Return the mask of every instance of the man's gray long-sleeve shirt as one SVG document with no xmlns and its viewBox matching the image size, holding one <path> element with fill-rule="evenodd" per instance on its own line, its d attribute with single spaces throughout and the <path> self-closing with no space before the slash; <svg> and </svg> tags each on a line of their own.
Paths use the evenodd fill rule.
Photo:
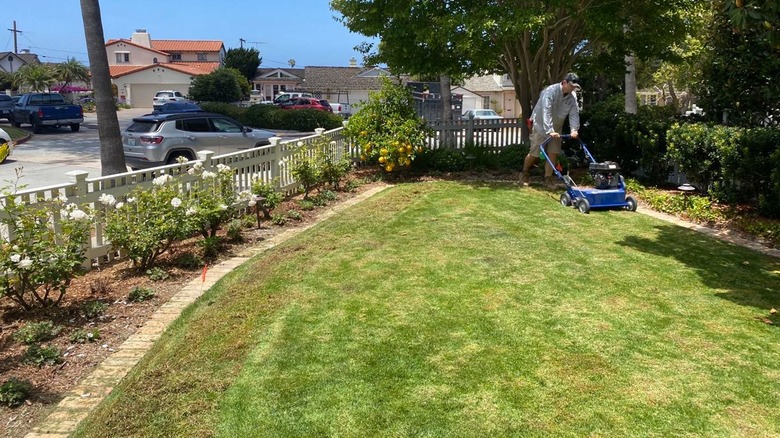
<svg viewBox="0 0 780 438">
<path fill-rule="evenodd" d="M 574 131 L 578 131 L 580 126 L 579 113 L 579 109 L 577 105 L 576 93 L 573 92 L 568 95 L 564 96 L 561 84 L 557 83 L 545 88 L 542 92 L 539 99 L 533 109 L 531 117 L 533 122 L 533 127 L 534 131 L 547 135 L 553 131 L 561 133 L 565 119 L 569 117 L 570 130 Z"/>
</svg>

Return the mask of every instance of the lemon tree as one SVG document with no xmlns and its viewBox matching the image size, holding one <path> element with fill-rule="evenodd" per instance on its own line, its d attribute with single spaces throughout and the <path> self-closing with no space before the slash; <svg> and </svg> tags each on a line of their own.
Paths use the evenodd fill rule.
<svg viewBox="0 0 780 438">
<path fill-rule="evenodd" d="M 387 78 L 382 78 L 382 86 L 379 91 L 370 93 L 368 101 L 364 104 L 359 112 L 352 116 L 345 130 L 345 135 L 360 146 L 361 150 L 360 160 L 366 163 L 378 165 L 387 172 L 394 172 L 410 166 L 415 157 L 423 151 L 428 131 L 427 124 L 415 113 L 411 91 Z"/>
</svg>

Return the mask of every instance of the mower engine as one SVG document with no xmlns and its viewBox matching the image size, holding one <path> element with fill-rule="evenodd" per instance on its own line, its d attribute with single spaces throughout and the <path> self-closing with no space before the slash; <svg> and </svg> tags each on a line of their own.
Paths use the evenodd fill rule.
<svg viewBox="0 0 780 438">
<path fill-rule="evenodd" d="M 595 188 L 601 190 L 618 188 L 620 184 L 620 168 L 618 164 L 610 161 L 599 163 L 589 163 L 589 170 L 594 180 L 594 184 Z"/>
</svg>

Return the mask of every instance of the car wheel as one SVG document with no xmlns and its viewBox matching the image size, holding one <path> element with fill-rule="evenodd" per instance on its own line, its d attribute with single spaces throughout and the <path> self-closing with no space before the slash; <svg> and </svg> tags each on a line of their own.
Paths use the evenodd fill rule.
<svg viewBox="0 0 780 438">
<path fill-rule="evenodd" d="M 571 197 L 568 192 L 565 192 L 561 194 L 560 198 L 560 202 L 563 206 L 567 207 L 572 205 L 572 201 Z"/>
<path fill-rule="evenodd" d="M 626 209 L 633 212 L 637 210 L 637 208 L 638 204 L 636 199 L 632 196 L 627 196 L 625 200 L 627 204 Z"/>
<path fill-rule="evenodd" d="M 32 130 L 33 128 L 33 133 L 38 134 L 40 134 L 42 131 L 42 126 L 34 120 L 31 120 Z"/>
<path fill-rule="evenodd" d="M 180 157 L 182 157 L 188 160 L 192 160 L 192 158 L 189 153 L 183 152 L 175 152 L 171 154 L 166 162 L 166 164 L 177 164 Z"/>
<path fill-rule="evenodd" d="M 588 200 L 584 198 L 581 198 L 577 206 L 579 211 L 584 214 L 588 214 L 590 210 L 590 204 Z"/>
<path fill-rule="evenodd" d="M 80 125 L 76 123 L 72 124 L 70 124 L 71 131 L 74 132 L 78 132 L 80 128 Z"/>
</svg>

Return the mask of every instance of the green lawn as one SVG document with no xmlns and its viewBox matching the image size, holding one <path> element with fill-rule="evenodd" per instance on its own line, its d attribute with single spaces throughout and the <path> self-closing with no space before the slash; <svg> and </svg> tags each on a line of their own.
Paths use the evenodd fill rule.
<svg viewBox="0 0 780 438">
<path fill-rule="evenodd" d="M 780 304 L 780 261 L 639 214 L 624 211 L 592 212 L 589 216 L 559 205 L 554 193 L 502 184 L 408 183 L 389 189 L 256 258 L 223 279 L 183 315 L 108 400 L 82 426 L 76 436 L 367 437 L 628 436 L 779 436 L 780 430 L 780 329 L 759 320 Z"/>
<path fill-rule="evenodd" d="M 29 136 L 29 132 L 19 128 L 15 128 L 10 125 L 0 125 L 0 129 L 1 128 L 6 131 L 13 141 L 17 141 L 22 138 Z"/>
</svg>

